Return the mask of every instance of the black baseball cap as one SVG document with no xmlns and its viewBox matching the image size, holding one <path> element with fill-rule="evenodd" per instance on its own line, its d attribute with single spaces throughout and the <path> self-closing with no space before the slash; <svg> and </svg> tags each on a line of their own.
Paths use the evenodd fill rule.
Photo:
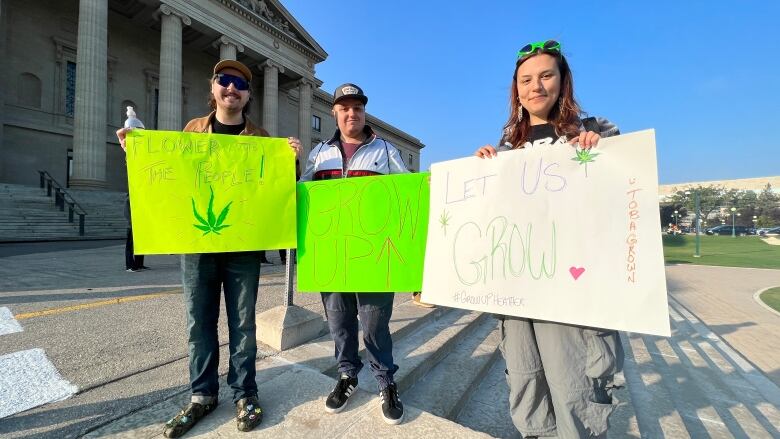
<svg viewBox="0 0 780 439">
<path fill-rule="evenodd" d="M 368 99 L 361 88 L 355 84 L 349 83 L 345 83 L 336 88 L 334 95 L 334 105 L 338 103 L 340 100 L 349 98 L 356 99 L 360 101 L 366 106 Z"/>
</svg>

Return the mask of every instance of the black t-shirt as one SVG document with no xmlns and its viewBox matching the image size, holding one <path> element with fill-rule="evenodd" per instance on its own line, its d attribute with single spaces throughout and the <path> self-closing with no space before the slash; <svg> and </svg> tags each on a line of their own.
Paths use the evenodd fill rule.
<svg viewBox="0 0 780 439">
<path fill-rule="evenodd" d="M 212 132 L 216 134 L 220 134 L 237 135 L 241 133 L 244 129 L 246 124 L 245 120 L 239 124 L 235 125 L 227 125 L 221 123 L 214 117 L 212 121 Z"/>
<path fill-rule="evenodd" d="M 531 126 L 531 129 L 528 140 L 523 146 L 525 148 L 553 145 L 565 143 L 566 141 L 566 137 L 557 135 L 552 124 L 547 123 L 545 124 Z"/>
</svg>

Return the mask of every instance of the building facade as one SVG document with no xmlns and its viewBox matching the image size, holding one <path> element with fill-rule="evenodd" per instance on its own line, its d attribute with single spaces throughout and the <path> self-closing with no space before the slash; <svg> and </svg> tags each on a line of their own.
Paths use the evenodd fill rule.
<svg viewBox="0 0 780 439">
<path fill-rule="evenodd" d="M 726 180 L 719 180 L 696 182 L 690 182 L 671 184 L 659 185 L 659 199 L 662 201 L 673 195 L 678 191 L 683 191 L 692 189 L 700 186 L 705 187 L 713 186 L 722 187 L 727 190 L 733 189 L 740 190 L 750 190 L 759 193 L 765 189 L 768 183 L 772 190 L 772 192 L 780 194 L 780 176 L 770 176 L 768 177 L 762 177 Z"/>
<path fill-rule="evenodd" d="M 254 71 L 249 117 L 276 137 L 298 136 L 307 151 L 319 141 L 330 137 L 336 128 L 331 113 L 333 95 L 319 88 L 322 82 L 315 77 L 315 66 L 327 58 L 327 53 L 277 0 L 96 0 L 44 1 L 0 0 L 0 55 L 5 69 L 0 78 L 0 182 L 37 185 L 39 169 L 48 171 L 58 182 L 69 187 L 117 190 L 126 190 L 125 159 L 113 133 L 124 123 L 126 106 L 133 106 L 148 129 L 180 130 L 188 120 L 209 113 L 207 101 L 212 66 L 220 59 L 238 59 Z M 369 114 L 366 121 L 383 137 L 397 145 L 409 169 L 419 170 L 422 144 L 418 139 Z"/>
</svg>

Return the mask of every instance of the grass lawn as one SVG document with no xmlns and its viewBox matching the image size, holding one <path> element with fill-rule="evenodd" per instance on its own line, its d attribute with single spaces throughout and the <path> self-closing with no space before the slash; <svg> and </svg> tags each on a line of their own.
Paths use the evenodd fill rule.
<svg viewBox="0 0 780 439">
<path fill-rule="evenodd" d="M 780 313 L 780 287 L 776 287 L 768 290 L 764 292 L 759 296 L 762 301 L 769 306 Z"/>
<path fill-rule="evenodd" d="M 666 263 L 690 263 L 706 265 L 780 269 L 780 246 L 769 245 L 756 236 L 733 237 L 729 236 L 716 236 L 700 235 L 701 245 L 700 249 L 701 257 L 697 258 L 693 257 L 695 250 L 695 235 L 681 235 L 675 236 L 663 234 L 664 255 Z"/>
</svg>

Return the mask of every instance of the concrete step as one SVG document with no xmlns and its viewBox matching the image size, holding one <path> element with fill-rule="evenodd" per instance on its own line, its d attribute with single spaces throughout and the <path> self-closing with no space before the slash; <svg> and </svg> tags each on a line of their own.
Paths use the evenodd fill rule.
<svg viewBox="0 0 780 439">
<path fill-rule="evenodd" d="M 438 362 L 452 351 L 458 343 L 470 334 L 473 327 L 479 324 L 480 320 L 489 316 L 481 313 L 453 309 L 444 314 L 439 318 L 419 328 L 407 336 L 394 341 L 393 353 L 395 362 L 400 368 L 394 375 L 398 390 L 402 395 L 431 370 Z M 377 384 L 369 367 L 364 367 L 359 376 L 359 387 L 369 392 L 378 393 Z"/>
<path fill-rule="evenodd" d="M 474 390 L 462 409 L 455 418 L 455 422 L 476 431 L 485 433 L 493 437 L 509 439 L 521 439 L 522 437 L 513 424 L 509 412 L 509 390 L 505 374 L 506 365 L 504 359 L 499 355 L 488 371 L 478 387 Z"/>
<path fill-rule="evenodd" d="M 324 374 L 333 377 L 337 375 L 334 357 L 334 344 L 328 332 L 321 337 L 303 345 L 284 351 L 281 355 L 288 361 L 305 365 L 320 371 Z M 451 309 L 438 307 L 434 308 L 423 308 L 412 304 L 411 300 L 395 306 L 393 312 L 389 326 L 394 343 L 422 326 L 437 320 Z M 359 339 L 360 347 L 359 355 L 362 359 L 366 358 L 365 349 L 361 335 Z"/>
<path fill-rule="evenodd" d="M 71 191 L 71 195 L 76 199 L 87 213 L 85 224 L 85 235 L 81 238 L 78 233 L 78 216 L 74 216 L 74 222 L 68 222 L 68 208 L 61 211 L 54 205 L 52 197 L 47 197 L 42 189 L 35 187 L 5 184 L 0 187 L 0 242 L 49 241 L 53 240 L 90 239 L 120 239 L 125 237 L 127 224 L 124 214 L 125 193 L 91 191 Z"/>
<path fill-rule="evenodd" d="M 626 356 L 625 376 L 642 437 L 659 437 L 690 438 L 706 437 L 771 438 L 780 436 L 780 410 L 776 400 L 780 397 L 779 388 L 764 376 L 703 325 L 677 302 L 670 298 L 670 314 L 673 336 L 668 338 L 628 333 L 623 339 Z"/>
<path fill-rule="evenodd" d="M 498 347 L 500 341 L 497 326 L 497 320 L 493 318 L 484 318 L 474 328 L 472 334 L 465 338 L 445 357 L 439 362 L 414 386 L 404 396 L 404 401 L 412 405 L 435 415 L 449 419 L 454 420 L 476 388 L 481 385 L 485 376 L 500 354 Z"/>
<path fill-rule="evenodd" d="M 406 419 L 400 426 L 389 426 L 382 421 L 373 378 L 366 367 L 361 375 L 360 386 L 342 413 L 331 416 L 323 411 L 324 401 L 336 382 L 332 373 L 334 344 L 327 335 L 297 348 L 281 352 L 265 349 L 257 363 L 260 397 L 265 413 L 264 423 L 251 435 L 261 437 L 412 437 L 520 437 L 510 420 L 503 359 L 487 360 L 498 341 L 492 316 L 462 310 L 419 308 L 409 301 L 395 306 L 391 324 L 396 362 L 401 367 L 396 375 L 406 410 Z M 616 375 L 616 385 L 626 384 L 614 392 L 618 403 L 610 419 L 609 438 L 780 438 L 780 389 L 670 297 L 670 314 L 673 336 L 666 338 L 628 333 L 620 334 L 626 353 L 625 373 Z M 162 425 L 186 403 L 189 395 L 185 392 L 123 417 L 91 433 L 86 437 L 161 437 Z M 197 426 L 187 437 L 247 437 L 235 430 L 234 410 L 229 401 L 230 390 L 222 381 L 220 397 L 222 403 L 216 411 Z M 429 403 L 425 411 L 423 394 L 437 395 L 442 399 L 447 392 L 463 391 L 469 396 L 453 423 L 435 414 L 453 413 L 459 402 Z M 465 372 L 457 373 L 458 367 L 473 372 L 472 383 L 462 383 Z"/>
<path fill-rule="evenodd" d="M 362 390 L 356 390 L 344 411 L 338 414 L 329 414 L 324 411 L 324 400 L 335 385 L 336 380 L 304 366 L 292 365 L 273 356 L 259 361 L 257 379 L 261 405 L 264 412 L 263 423 L 249 434 L 237 431 L 235 424 L 235 409 L 230 402 L 230 388 L 222 381 L 220 387 L 220 404 L 216 410 L 187 433 L 187 438 L 210 437 L 244 438 L 248 437 L 287 438 L 422 438 L 435 434 L 437 438 L 473 438 L 478 439 L 490 437 L 411 406 L 405 405 L 405 420 L 402 424 L 394 426 L 386 424 L 381 418 L 381 407 L 376 396 Z M 182 394 L 142 410 L 87 434 L 84 438 L 162 438 L 163 423 L 185 404 L 190 396 Z"/>
<path fill-rule="evenodd" d="M 621 333 L 621 338 L 626 354 L 624 372 L 615 376 L 615 385 L 622 386 L 615 390 L 616 408 L 610 417 L 609 438 L 776 438 L 780 437 L 780 389 L 678 303 L 670 298 L 670 316 L 673 337 L 669 338 L 630 333 Z M 455 419 L 460 424 L 495 437 L 520 437 L 511 422 L 507 400 L 508 388 L 504 374 L 505 363 L 499 358 Z"/>
<path fill-rule="evenodd" d="M 67 219 L 68 215 L 67 211 L 61 211 L 53 209 L 49 210 L 43 210 L 35 212 L 25 212 L 15 209 L 12 211 L 4 211 L 4 213 L 0 215 L 0 220 L 5 221 L 19 221 L 30 220 L 39 221 L 44 220 L 59 219 L 63 218 Z"/>
<path fill-rule="evenodd" d="M 382 420 L 374 378 L 360 373 L 361 384 L 343 412 L 337 415 L 327 414 L 324 409 L 325 399 L 336 383 L 335 376 L 328 376 L 334 361 L 333 344 L 327 335 L 302 346 L 281 353 L 263 348 L 263 358 L 257 364 L 257 378 L 261 403 L 266 414 L 262 426 L 251 435 L 263 437 L 422 437 L 436 431 L 437 437 L 452 438 L 471 437 L 478 438 L 487 436 L 422 410 L 405 401 L 405 422 L 398 426 L 390 426 Z M 494 352 L 497 341 L 494 321 L 489 316 L 468 311 L 443 308 L 421 308 L 408 301 L 395 306 L 390 326 L 394 341 L 394 357 L 400 368 L 395 377 L 402 392 L 430 371 L 438 361 L 452 351 L 462 356 L 470 349 L 460 348 L 469 344 L 475 357 L 490 356 L 490 344 Z M 160 437 L 163 423 L 179 410 L 189 396 L 185 393 L 120 419 L 90 433 L 85 437 Z M 230 403 L 222 403 L 217 410 L 188 433 L 188 437 L 219 437 L 226 436 L 245 437 L 235 430 L 234 409 Z M 222 382 L 220 400 L 230 401 L 230 389 Z M 488 345 L 479 348 L 485 340 L 489 340 Z"/>
</svg>

